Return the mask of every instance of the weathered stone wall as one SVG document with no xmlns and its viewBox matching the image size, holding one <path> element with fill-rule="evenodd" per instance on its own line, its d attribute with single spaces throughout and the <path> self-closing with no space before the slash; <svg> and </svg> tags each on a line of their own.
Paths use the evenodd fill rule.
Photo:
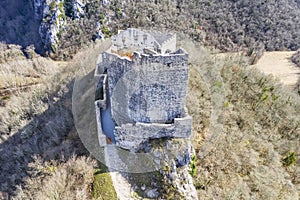
<svg viewBox="0 0 300 200">
<path fill-rule="evenodd" d="M 163 53 L 167 53 L 174 52 L 176 49 L 176 35 L 173 35 L 173 36 L 162 43 L 161 48 L 161 52 Z"/>
<path fill-rule="evenodd" d="M 156 41 L 154 37 L 148 33 L 145 32 L 137 29 L 130 28 L 125 31 L 120 32 L 118 35 L 112 37 L 112 41 L 117 50 L 122 49 L 131 49 L 129 50 L 135 51 L 142 52 L 144 48 L 148 48 L 156 51 L 160 50 L 160 44 Z"/>
<path fill-rule="evenodd" d="M 100 147 L 101 146 L 106 146 L 106 136 L 103 132 L 102 130 L 101 115 L 101 110 L 100 112 L 101 106 L 101 102 L 97 101 L 95 101 L 96 118 L 97 124 L 98 139 Z"/>
<path fill-rule="evenodd" d="M 95 95 L 95 100 L 97 100 L 101 108 L 106 109 L 107 105 L 107 76 L 106 74 L 102 74 L 100 75 L 95 75 L 96 84 L 95 87 L 96 88 Z"/>
<path fill-rule="evenodd" d="M 187 138 L 191 136 L 192 119 L 190 116 L 184 117 L 186 118 L 175 119 L 173 124 L 162 124 L 152 123 L 146 124 L 147 123 L 126 124 L 121 125 L 123 126 L 116 127 L 114 132 L 116 140 L 116 144 L 121 147 L 125 149 L 134 149 L 139 147 L 139 145 L 148 140 L 153 138 L 172 137 L 176 137 Z"/>
<path fill-rule="evenodd" d="M 125 59 L 114 57 L 115 61 L 106 61 L 111 64 L 107 71 L 109 76 L 108 83 L 112 105 L 112 114 L 119 125 L 122 124 L 132 122 L 138 122 L 151 123 L 149 122 L 163 123 L 174 120 L 174 118 L 182 116 L 184 112 L 188 73 L 188 68 L 187 64 L 188 58 L 187 54 L 175 55 L 143 55 L 135 54 L 133 61 L 129 61 Z"/>
<path fill-rule="evenodd" d="M 191 119 L 187 114 L 185 110 L 185 101 L 188 78 L 188 53 L 182 49 L 176 51 L 176 36 L 162 34 L 158 32 L 153 32 L 154 36 L 148 33 L 134 29 L 129 29 L 112 38 L 113 45 L 110 49 L 99 56 L 95 76 L 99 78 L 98 82 L 101 81 L 102 74 L 107 74 L 107 86 L 108 94 L 107 99 L 109 103 L 111 113 L 111 117 L 115 124 L 114 133 L 118 145 L 126 149 L 137 148 L 140 143 L 150 138 L 171 137 L 189 137 L 191 132 Z M 124 48 L 128 50 L 131 48 L 135 50 L 132 55 L 123 57 L 117 54 L 119 50 Z M 160 45 L 158 50 L 169 51 L 161 54 L 158 52 L 154 44 Z M 97 104 L 102 105 L 101 100 Z"/>
</svg>

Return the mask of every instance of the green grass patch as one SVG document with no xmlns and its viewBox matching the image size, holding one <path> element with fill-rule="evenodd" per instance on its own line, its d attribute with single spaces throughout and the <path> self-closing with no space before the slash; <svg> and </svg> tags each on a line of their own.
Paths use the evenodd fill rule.
<svg viewBox="0 0 300 200">
<path fill-rule="evenodd" d="M 99 164 L 99 168 L 95 170 L 94 176 L 93 189 L 92 193 L 93 195 L 93 199 L 106 200 L 117 200 L 117 195 L 115 191 L 111 177 L 109 174 L 108 170 L 103 164 Z"/>
<path fill-rule="evenodd" d="M 290 152 L 283 160 L 283 165 L 287 167 L 289 166 L 297 164 L 296 163 L 296 153 L 294 152 Z"/>
<path fill-rule="evenodd" d="M 197 159 L 196 155 L 193 155 L 190 163 L 190 172 L 191 176 L 195 177 L 197 173 L 196 169 L 196 165 Z"/>
<path fill-rule="evenodd" d="M 3 97 L 2 95 L 1 100 L 9 100 L 10 98 L 10 96 L 6 95 L 4 96 Z"/>
</svg>

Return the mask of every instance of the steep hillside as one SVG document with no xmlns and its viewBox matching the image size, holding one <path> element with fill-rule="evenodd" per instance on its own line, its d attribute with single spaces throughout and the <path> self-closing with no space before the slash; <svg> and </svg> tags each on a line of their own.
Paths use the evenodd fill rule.
<svg viewBox="0 0 300 200">
<path fill-rule="evenodd" d="M 1 1 L 0 6 L 0 41 L 8 43 L 18 44 L 25 48 L 33 43 L 39 52 L 46 51 L 56 54 L 54 58 L 63 59 L 70 58 L 83 46 L 93 40 L 116 33 L 118 29 L 124 29 L 128 27 L 141 27 L 155 29 L 166 29 L 182 32 L 205 45 L 225 51 L 241 50 L 245 48 L 264 48 L 269 51 L 276 50 L 298 50 L 300 42 L 300 3 L 296 0 L 244 1 L 228 0 L 223 1 L 211 0 L 188 1 L 178 0 L 143 1 L 133 0 L 113 0 L 107 1 L 101 0 L 81 1 L 77 0 L 55 1 L 38 0 L 34 1 L 26 0 L 21 3 L 14 1 Z"/>
<path fill-rule="evenodd" d="M 2 193 L 21 199 L 45 199 L 49 198 L 64 199 L 72 198 L 87 199 L 95 198 L 116 199 L 109 174 L 93 161 L 82 144 L 75 129 L 72 114 L 72 90 L 77 70 L 81 67 L 93 67 L 102 48 L 91 41 L 110 36 L 118 30 L 128 27 L 138 27 L 173 30 L 184 33 L 184 37 L 191 37 L 193 41 L 224 51 L 232 51 L 248 49 L 252 51 L 264 48 L 268 50 L 297 50 L 300 44 L 300 0 L 265 0 L 261 1 L 239 0 L 198 0 L 189 1 L 181 0 L 153 0 L 149 1 L 129 0 L 86 0 L 79 15 L 75 10 L 77 0 L 38 0 L 32 1 L 2 0 L 0 4 L 0 42 L 9 44 L 0 44 L 0 199 Z M 185 48 L 189 51 L 191 60 L 189 86 L 189 94 L 187 99 L 188 109 L 193 118 L 194 145 L 197 154 L 191 164 L 191 173 L 200 199 L 299 199 L 300 183 L 300 100 L 298 94 L 289 90 L 271 76 L 267 76 L 248 66 L 245 58 L 236 56 L 216 58 L 208 50 L 197 48 L 187 41 Z M 160 193 L 164 198 L 179 199 L 173 186 L 158 177 L 161 188 Z M 147 176 L 131 175 L 132 184 L 138 192 L 134 193 L 136 199 L 141 198 L 145 180 L 149 180 Z M 73 58 L 68 66 L 62 66 L 58 63 L 35 54 L 33 45 L 38 52 L 48 51 L 49 55 L 60 60 Z M 35 18 L 35 1 L 52 8 L 53 13 L 46 12 L 43 18 Z M 220 100 L 222 115 L 218 118 L 212 115 L 214 103 L 212 98 Z M 45 42 L 46 33 L 55 33 L 51 30 L 58 30 L 54 36 L 55 46 Z M 212 128 L 213 118 L 220 121 L 222 130 L 216 130 Z M 210 85 L 202 78 L 208 74 L 218 75 L 218 81 L 212 76 Z M 291 58 L 295 63 L 299 63 L 299 51 Z M 210 69 L 207 74 L 199 73 L 204 68 Z M 42 35 L 38 33 L 44 22 Z M 81 49 L 87 44 L 94 44 L 85 49 Z M 223 90 L 223 95 L 213 94 Z M 55 28 L 60 23 L 60 29 Z"/>
<path fill-rule="evenodd" d="M 34 18 L 34 12 L 33 5 L 31 0 L 26 0 L 22 1 L 16 0 L 2 0 L 0 3 L 0 42 L 10 44 L 14 44 L 22 46 L 24 48 L 31 45 L 34 45 L 36 49 L 39 53 L 43 53 L 43 49 L 41 45 L 41 40 L 39 34 L 39 28 L 40 22 Z"/>
<path fill-rule="evenodd" d="M 49 59 L 37 57 L 30 60 L 20 56 L 15 58 L 15 60 L 1 64 L 1 68 L 7 70 L 2 73 L 11 73 L 13 78 L 21 76 L 18 72 L 37 74 L 40 76 L 39 84 L 24 91 L 18 89 L 5 97 L 0 95 L 1 101 L 5 101 L 5 105 L 1 105 L 0 110 L 0 192 L 0 199 L 2 194 L 14 195 L 18 193 L 20 199 L 43 199 L 52 198 L 66 199 L 67 197 L 73 199 L 70 195 L 74 195 L 81 199 L 91 199 L 91 188 L 93 181 L 93 175 L 95 162 L 88 158 L 89 154 L 85 149 L 82 144 L 75 129 L 72 114 L 72 92 L 75 75 L 81 64 L 96 63 L 98 52 L 104 51 L 98 46 L 91 46 L 80 53 L 73 62 L 68 65 L 61 65 Z M 108 175 L 102 174 L 102 178 L 98 178 L 105 184 L 112 185 Z M 17 87 L 16 80 L 14 79 L 8 82 Z M 14 71 L 14 69 L 22 69 L 22 71 Z M 19 48 L 13 51 L 19 52 Z M 46 185 L 41 184 L 47 182 Z"/>
<path fill-rule="evenodd" d="M 108 36 L 120 29 L 131 27 L 139 27 L 174 30 L 188 34 L 192 38 L 206 45 L 211 46 L 226 51 L 240 50 L 247 47 L 264 48 L 269 51 L 274 50 L 298 50 L 300 42 L 300 29 L 299 25 L 300 17 L 300 2 L 295 0 L 265 1 L 235 1 L 231 0 L 221 1 L 209 1 L 205 0 L 197 1 L 168 1 L 164 0 L 158 1 L 108 1 L 92 0 L 84 6 L 85 12 L 79 19 L 73 20 L 67 17 L 67 28 L 61 31 L 60 37 L 59 49 L 69 49 L 72 45 L 73 51 L 79 46 L 92 39 L 99 37 L 99 33 Z"/>
<path fill-rule="evenodd" d="M 222 58 L 210 57 L 206 50 L 189 47 L 191 59 L 196 58 L 197 62 L 191 64 L 190 90 L 187 100 L 189 111 L 193 117 L 195 134 L 194 145 L 197 153 L 196 172 L 194 176 L 194 183 L 198 191 L 199 199 L 298 199 L 300 188 L 300 164 L 299 160 L 300 142 L 300 97 L 295 93 L 289 90 L 271 76 L 266 76 L 258 70 L 247 65 L 240 56 L 234 56 Z M 213 85 L 207 84 L 205 77 L 210 74 L 202 74 L 201 71 L 211 65 L 211 74 L 219 74 L 223 81 L 213 81 Z M 223 111 L 219 118 L 219 124 L 221 128 L 216 131 L 213 112 L 216 108 Z M 223 91 L 225 98 L 221 100 L 221 106 L 217 107 L 213 98 L 218 91 Z"/>
<path fill-rule="evenodd" d="M 277 199 L 275 198 L 296 199 L 300 189 L 299 154 L 299 123 L 300 115 L 299 96 L 289 91 L 271 77 L 267 77 L 259 72 L 248 68 L 242 58 L 238 57 L 218 59 L 210 56 L 209 52 L 203 49 L 194 49 L 186 42 L 191 57 L 190 90 L 187 102 L 189 110 L 194 120 L 193 128 L 195 135 L 194 146 L 198 155 L 194 161 L 194 183 L 197 188 L 200 199 L 219 199 L 229 198 L 234 199 L 261 198 Z M 0 183 L 0 192 L 7 192 L 12 195 L 17 195 L 21 199 L 40 197 L 45 198 L 52 194 L 70 194 L 75 195 L 74 190 L 83 195 L 82 199 L 90 199 L 91 191 L 91 185 L 95 186 L 92 175 L 94 162 L 79 156 L 88 154 L 82 145 L 74 128 L 71 110 L 71 93 L 76 70 L 82 66 L 94 65 L 101 48 L 90 47 L 76 57 L 71 64 L 43 81 L 38 87 L 24 93 L 18 93 L 11 96 L 5 108 L 1 109 L 1 123 L 0 166 L 1 172 Z M 223 127 L 222 132 L 216 132 L 215 141 L 205 140 L 210 135 L 212 104 L 211 98 L 218 89 L 225 87 L 225 103 L 220 105 L 223 109 Z M 203 79 L 203 74 L 196 72 L 208 66 L 213 74 L 219 74 L 223 81 L 214 81 L 211 91 Z M 94 181 L 101 175 L 104 185 L 112 185 L 108 175 L 96 172 Z M 166 198 L 175 194 L 172 186 L 161 192 Z M 203 151 L 203 147 L 211 147 L 209 152 Z M 78 185 L 78 181 L 83 181 L 84 184 Z M 74 153 L 78 158 L 71 158 Z M 82 166 L 89 166 L 83 170 Z M 67 182 L 65 177 L 72 181 Z M 101 195 L 102 191 L 96 191 Z"/>
</svg>

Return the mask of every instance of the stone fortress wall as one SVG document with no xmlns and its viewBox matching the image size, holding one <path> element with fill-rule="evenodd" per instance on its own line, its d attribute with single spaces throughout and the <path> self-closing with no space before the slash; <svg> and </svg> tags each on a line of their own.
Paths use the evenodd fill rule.
<svg viewBox="0 0 300 200">
<path fill-rule="evenodd" d="M 176 35 L 168 34 L 164 34 L 160 32 L 154 31 L 143 31 L 138 29 L 130 28 L 125 31 L 121 31 L 118 35 L 112 36 L 112 41 L 114 45 L 112 46 L 111 51 L 117 51 L 121 49 L 132 50 L 132 51 L 141 52 L 146 48 L 146 49 L 150 49 L 160 54 L 164 54 L 167 52 L 172 52 L 176 51 Z"/>
<path fill-rule="evenodd" d="M 128 29 L 111 38 L 113 46 L 107 51 L 99 55 L 95 75 L 98 79 L 96 86 L 97 90 L 102 89 L 108 90 L 107 97 L 105 95 L 98 99 L 98 109 L 106 109 L 107 98 L 109 98 L 111 109 L 111 116 L 116 125 L 114 132 L 115 140 L 117 145 L 126 149 L 132 149 L 138 147 L 138 145 L 149 138 L 172 137 L 189 137 L 191 133 L 191 127 L 192 119 L 187 113 L 185 107 L 185 101 L 188 77 L 188 55 L 186 51 L 182 49 L 176 50 L 176 35 L 166 34 L 158 32 L 147 32 L 134 29 Z"/>
<path fill-rule="evenodd" d="M 191 134 L 192 120 L 191 116 L 187 116 L 183 118 L 175 118 L 173 123 L 169 124 L 149 123 L 138 123 L 134 124 L 128 123 L 121 126 L 117 126 L 114 133 L 115 135 L 116 145 L 125 149 L 136 149 L 141 144 L 149 139 L 158 138 L 174 137 L 181 138 L 189 138 Z"/>
</svg>

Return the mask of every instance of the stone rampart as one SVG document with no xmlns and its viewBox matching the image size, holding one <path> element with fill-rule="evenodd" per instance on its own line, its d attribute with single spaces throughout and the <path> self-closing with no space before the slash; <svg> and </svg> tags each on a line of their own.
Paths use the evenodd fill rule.
<svg viewBox="0 0 300 200">
<path fill-rule="evenodd" d="M 176 51 L 176 36 L 175 34 L 173 35 L 168 39 L 164 41 L 161 45 L 161 52 L 164 53 L 170 53 Z"/>
<path fill-rule="evenodd" d="M 130 28 L 125 31 L 121 31 L 119 34 L 112 37 L 113 47 L 115 50 L 126 49 L 134 51 L 138 51 L 140 52 L 145 48 L 147 48 L 152 49 L 156 51 L 160 51 L 160 44 L 156 41 L 154 37 L 148 33 L 137 29 Z"/>
<path fill-rule="evenodd" d="M 175 119 L 173 124 L 146 123 L 126 124 L 116 127 L 114 133 L 116 140 L 116 144 L 121 147 L 125 149 L 133 149 L 138 148 L 140 144 L 150 139 L 166 137 L 176 137 L 187 138 L 191 136 L 192 118 L 189 116 L 184 117 L 186 118 Z"/>
<path fill-rule="evenodd" d="M 135 53 L 133 57 L 133 61 L 126 62 L 122 59 L 117 57 L 115 61 L 111 63 L 111 67 L 107 70 L 109 75 L 108 82 L 112 106 L 112 114 L 118 125 L 131 122 L 148 122 L 164 123 L 182 115 L 183 110 L 185 106 L 185 100 L 188 75 L 187 54 L 177 55 L 147 55 Z"/>
</svg>

